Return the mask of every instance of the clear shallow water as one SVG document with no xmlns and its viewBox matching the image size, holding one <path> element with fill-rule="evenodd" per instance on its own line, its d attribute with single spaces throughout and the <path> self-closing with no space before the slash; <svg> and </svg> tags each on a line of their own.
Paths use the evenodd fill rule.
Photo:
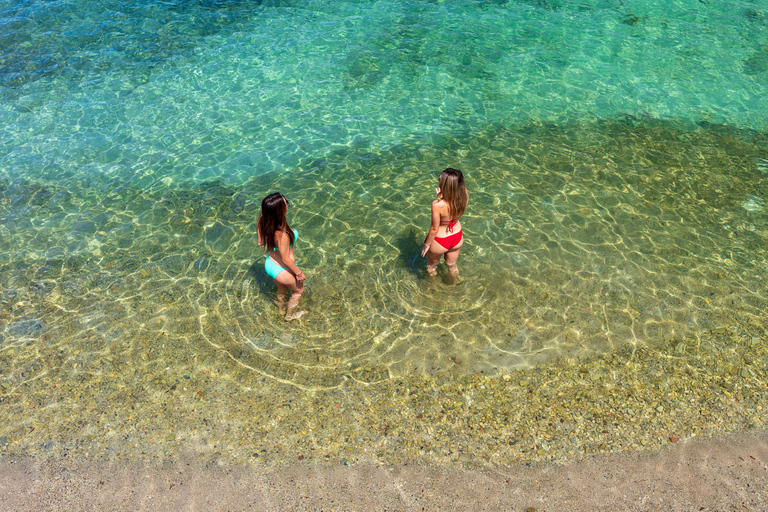
<svg viewBox="0 0 768 512">
<path fill-rule="evenodd" d="M 0 282 L 3 304 L 0 343 L 16 357 L 34 352 L 39 341 L 99 355 L 166 336 L 186 340 L 189 352 L 218 347 L 249 371 L 310 389 L 336 387 L 352 380 L 377 382 L 390 376 L 451 371 L 494 374 L 558 357 L 609 351 L 625 345 L 656 345 L 762 317 L 767 306 L 766 265 L 768 175 L 767 104 L 760 94 L 768 78 L 768 5 L 758 2 L 697 4 L 528 2 L 342 3 L 293 2 L 111 3 L 2 3 L 0 178 Z M 271 304 L 272 286 L 254 238 L 261 197 L 278 189 L 292 200 L 291 223 L 299 229 L 298 263 L 308 274 L 307 319 L 286 327 Z M 428 224 L 428 208 L 438 171 L 449 165 L 466 171 L 472 201 L 464 222 L 467 241 L 461 257 L 462 282 L 453 288 L 443 274 L 431 284 L 417 255 Z"/>
</svg>

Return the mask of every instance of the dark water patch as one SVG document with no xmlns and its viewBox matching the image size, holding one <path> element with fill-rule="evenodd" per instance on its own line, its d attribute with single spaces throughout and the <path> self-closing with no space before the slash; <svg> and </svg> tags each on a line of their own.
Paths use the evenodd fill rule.
<svg viewBox="0 0 768 512">
<path fill-rule="evenodd" d="M 363 89 L 369 89 L 378 85 L 396 68 L 411 80 L 416 80 L 425 73 L 425 67 L 431 58 L 439 54 L 441 46 L 438 40 L 433 40 L 430 13 L 432 6 L 413 7 L 398 18 L 394 25 L 363 41 L 358 49 L 353 49 L 343 65 L 347 70 L 344 86 L 346 91 L 353 92 Z"/>
<path fill-rule="evenodd" d="M 57 187 L 54 185 L 42 185 L 38 183 L 31 183 L 26 186 L 19 184 L 0 186 L 0 194 L 7 203 L 15 207 L 31 206 L 38 207 L 48 203 L 57 193 Z"/>
<path fill-rule="evenodd" d="M 763 23 L 768 20 L 768 14 L 758 9 L 750 8 L 743 10 L 743 16 L 751 22 L 756 23 Z"/>
<path fill-rule="evenodd" d="M 749 57 L 743 61 L 743 72 L 748 75 L 753 76 L 762 75 L 768 73 L 768 48 L 762 47 L 757 50 Z"/>
<path fill-rule="evenodd" d="M 62 261 L 53 260 L 49 260 L 44 262 L 40 267 L 36 269 L 35 274 L 36 278 L 41 279 L 47 279 L 57 277 L 60 275 L 63 265 Z"/>
<path fill-rule="evenodd" d="M 344 82 L 345 91 L 352 92 L 362 89 L 368 89 L 373 87 L 380 83 L 386 75 L 389 67 L 389 63 L 386 57 L 379 52 L 363 49 L 355 52 L 345 61 L 344 66 L 346 69 L 346 78 Z"/>
<path fill-rule="evenodd" d="M 630 26 L 634 26 L 639 24 L 645 20 L 645 17 L 638 16 L 634 14 L 626 14 L 622 16 L 620 23 Z"/>
<path fill-rule="evenodd" d="M 92 80 L 110 71 L 127 69 L 133 87 L 146 82 L 154 69 L 190 56 L 195 48 L 211 35 L 231 33 L 253 17 L 255 7 L 286 5 L 290 2 L 256 2 L 202 0 L 191 2 L 165 2 L 131 3 L 119 1 L 104 2 L 53 3 L 43 6 L 36 2 L 21 3 L 6 7 L 0 14 L 7 21 L 0 28 L 0 46 L 6 49 L 0 56 L 0 85 L 12 88 L 40 80 L 58 77 L 74 81 Z"/>
<path fill-rule="evenodd" d="M 412 80 L 424 74 L 424 67 L 428 62 L 430 42 L 430 20 L 427 13 L 416 11 L 403 16 L 399 21 L 394 33 L 395 43 L 395 57 L 400 63 L 400 67 Z"/>
</svg>

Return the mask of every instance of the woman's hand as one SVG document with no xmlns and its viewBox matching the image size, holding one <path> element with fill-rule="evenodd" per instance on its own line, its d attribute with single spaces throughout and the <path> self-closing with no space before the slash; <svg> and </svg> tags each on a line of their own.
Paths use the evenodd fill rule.
<svg viewBox="0 0 768 512">
<path fill-rule="evenodd" d="M 306 278 L 304 273 L 303 273 L 300 269 L 299 272 L 295 274 L 296 281 L 299 282 L 303 282 Z"/>
<path fill-rule="evenodd" d="M 431 245 L 431 244 L 429 245 L 425 244 L 421 252 L 421 256 L 424 257 L 427 253 L 428 252 Z"/>
</svg>

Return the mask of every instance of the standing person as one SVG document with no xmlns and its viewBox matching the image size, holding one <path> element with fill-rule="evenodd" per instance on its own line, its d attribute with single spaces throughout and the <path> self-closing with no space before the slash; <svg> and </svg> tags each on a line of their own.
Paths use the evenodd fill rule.
<svg viewBox="0 0 768 512">
<path fill-rule="evenodd" d="M 264 245 L 267 253 L 265 264 L 265 270 L 275 281 L 278 288 L 277 299 L 275 303 L 279 308 L 280 315 L 285 314 L 285 320 L 290 321 L 300 318 L 305 312 L 296 310 L 304 288 L 305 274 L 296 266 L 293 245 L 298 237 L 298 232 L 287 224 L 287 209 L 290 202 L 281 194 L 277 192 L 265 197 L 262 202 L 262 212 L 257 223 L 257 239 L 258 245 Z M 288 288 L 292 293 L 286 309 L 285 298 Z"/>
<path fill-rule="evenodd" d="M 447 168 L 441 173 L 436 190 L 437 199 L 432 202 L 431 209 L 431 226 L 427 235 L 421 255 L 426 256 L 428 261 L 427 270 L 430 276 L 436 276 L 439 259 L 444 256 L 451 277 L 455 280 L 459 274 L 457 266 L 457 261 L 463 242 L 462 228 L 459 219 L 464 213 L 468 203 L 468 195 L 463 174 L 459 169 Z"/>
</svg>

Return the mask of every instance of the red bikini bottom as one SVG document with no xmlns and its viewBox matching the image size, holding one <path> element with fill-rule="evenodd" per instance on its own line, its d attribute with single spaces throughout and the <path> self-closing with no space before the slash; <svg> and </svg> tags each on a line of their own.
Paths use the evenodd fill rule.
<svg viewBox="0 0 768 512">
<path fill-rule="evenodd" d="M 445 237 L 435 237 L 434 241 L 441 245 L 443 247 L 449 250 L 453 248 L 461 242 L 462 238 L 462 231 L 458 232 Z"/>
</svg>

